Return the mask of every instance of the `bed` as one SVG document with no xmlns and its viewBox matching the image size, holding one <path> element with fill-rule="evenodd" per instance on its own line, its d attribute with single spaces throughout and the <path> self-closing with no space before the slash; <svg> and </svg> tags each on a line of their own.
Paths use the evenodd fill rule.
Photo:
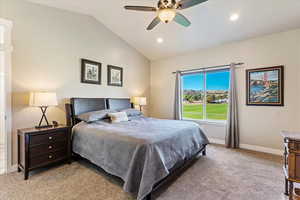
<svg viewBox="0 0 300 200">
<path fill-rule="evenodd" d="M 151 199 L 152 192 L 154 191 L 179 172 L 183 168 L 188 165 L 200 155 L 205 155 L 208 142 L 207 138 L 202 130 L 196 123 L 185 121 L 166 120 L 137 116 L 129 117 L 129 122 L 111 123 L 107 120 L 101 120 L 91 123 L 87 123 L 79 120 L 77 116 L 84 113 L 106 109 L 121 110 L 133 107 L 129 99 L 83 98 L 71 98 L 71 104 L 66 104 L 67 116 L 67 124 L 73 127 L 72 150 L 74 154 L 84 158 L 111 174 L 120 178 L 124 181 L 123 190 L 134 195 L 138 200 L 147 199 Z"/>
</svg>

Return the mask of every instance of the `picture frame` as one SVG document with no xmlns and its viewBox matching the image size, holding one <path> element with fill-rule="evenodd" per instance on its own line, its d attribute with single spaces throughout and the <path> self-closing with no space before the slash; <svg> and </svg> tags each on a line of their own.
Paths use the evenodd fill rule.
<svg viewBox="0 0 300 200">
<path fill-rule="evenodd" d="M 107 68 L 107 83 L 109 86 L 113 86 L 122 87 L 123 85 L 123 68 L 111 65 L 108 65 Z"/>
<path fill-rule="evenodd" d="M 284 106 L 284 66 L 280 65 L 282 66 L 278 66 L 262 68 L 252 69 L 246 70 L 246 105 L 251 106 Z"/>
<path fill-rule="evenodd" d="M 102 64 L 99 62 L 89 60 L 85 59 L 81 59 L 81 83 L 94 84 L 102 85 L 101 84 L 101 72 Z"/>
</svg>

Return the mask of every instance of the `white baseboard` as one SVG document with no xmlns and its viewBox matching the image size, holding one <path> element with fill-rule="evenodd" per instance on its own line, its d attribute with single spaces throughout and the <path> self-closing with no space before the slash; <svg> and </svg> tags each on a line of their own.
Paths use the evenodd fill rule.
<svg viewBox="0 0 300 200">
<path fill-rule="evenodd" d="M 18 165 L 16 164 L 14 165 L 9 166 L 7 173 L 9 173 L 16 172 L 18 169 Z"/>
<path fill-rule="evenodd" d="M 270 148 L 254 145 L 244 144 L 240 144 L 240 148 L 243 149 L 255 151 L 260 152 L 272 154 L 277 155 L 283 155 L 283 150 Z M 211 138 L 209 138 L 209 141 L 212 143 L 225 145 L 225 141 L 221 139 Z"/>
<path fill-rule="evenodd" d="M 214 144 L 218 144 L 225 145 L 225 140 L 213 138 L 209 138 L 209 141 Z"/>
<path fill-rule="evenodd" d="M 270 148 L 260 146 L 245 144 L 240 144 L 240 148 L 250 150 L 266 153 L 277 155 L 283 155 L 283 150 Z"/>
</svg>

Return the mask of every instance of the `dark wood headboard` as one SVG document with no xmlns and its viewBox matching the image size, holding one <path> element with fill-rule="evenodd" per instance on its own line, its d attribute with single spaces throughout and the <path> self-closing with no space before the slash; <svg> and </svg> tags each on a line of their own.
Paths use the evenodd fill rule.
<svg viewBox="0 0 300 200">
<path fill-rule="evenodd" d="M 71 104 L 73 105 L 73 109 L 74 113 L 73 114 L 77 116 L 81 114 L 94 111 L 107 109 L 106 99 L 104 98 L 71 98 Z"/>
<path fill-rule="evenodd" d="M 70 104 L 66 104 L 65 106 L 66 110 L 66 117 L 67 125 L 69 126 L 73 126 L 79 122 L 81 121 L 76 117 L 81 114 L 94 111 L 107 109 L 106 100 L 106 98 L 71 98 L 70 100 Z"/>
<path fill-rule="evenodd" d="M 80 122 L 80 121 L 77 117 L 78 115 L 89 112 L 107 109 L 111 109 L 120 110 L 129 108 L 133 108 L 133 105 L 128 98 L 126 99 L 105 98 L 71 98 L 70 100 L 70 104 L 66 104 L 65 106 L 66 110 L 66 117 L 67 125 L 72 127 L 73 126 Z"/>
<path fill-rule="evenodd" d="M 130 108 L 133 108 L 133 104 L 131 103 L 130 99 L 126 98 L 121 99 L 120 97 L 120 99 L 112 98 L 108 98 L 107 101 L 107 107 L 108 109 L 119 110 Z"/>
</svg>

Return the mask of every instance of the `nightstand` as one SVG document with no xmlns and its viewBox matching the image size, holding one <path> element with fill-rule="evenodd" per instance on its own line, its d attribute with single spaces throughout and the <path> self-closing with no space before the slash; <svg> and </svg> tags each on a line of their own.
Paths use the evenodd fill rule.
<svg viewBox="0 0 300 200">
<path fill-rule="evenodd" d="M 27 180 L 29 172 L 38 168 L 44 167 L 54 163 L 62 162 L 66 161 L 71 164 L 71 127 L 60 125 L 56 127 L 38 129 L 34 128 L 22 129 L 18 130 L 18 172 L 23 171 L 24 173 L 24 179 Z"/>
<path fill-rule="evenodd" d="M 284 165 L 283 169 L 285 177 L 285 194 L 289 196 L 289 200 L 297 199 L 294 195 L 294 183 L 300 183 L 300 131 L 299 133 L 283 131 L 282 130 L 281 134 L 284 138 Z M 299 190 L 297 190 L 297 193 L 299 193 Z"/>
</svg>

